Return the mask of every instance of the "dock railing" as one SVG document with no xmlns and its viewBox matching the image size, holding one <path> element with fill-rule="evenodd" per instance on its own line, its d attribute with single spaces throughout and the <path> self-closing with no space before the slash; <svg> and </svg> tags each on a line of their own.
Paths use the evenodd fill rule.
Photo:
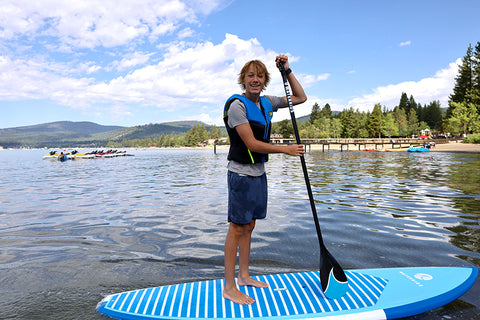
<svg viewBox="0 0 480 320">
<path fill-rule="evenodd" d="M 428 139 L 406 138 L 349 138 L 345 139 L 341 138 L 330 138 L 328 139 L 302 139 L 301 141 L 307 151 L 311 151 L 311 146 L 314 145 L 321 146 L 323 151 L 327 150 L 328 151 L 332 149 L 343 151 L 371 149 L 374 150 L 384 150 L 385 148 L 398 149 L 407 148 L 411 146 L 422 146 L 426 142 L 434 142 L 437 144 L 447 143 L 449 139 Z M 279 144 L 292 144 L 296 143 L 296 139 L 272 138 L 270 143 Z"/>
</svg>

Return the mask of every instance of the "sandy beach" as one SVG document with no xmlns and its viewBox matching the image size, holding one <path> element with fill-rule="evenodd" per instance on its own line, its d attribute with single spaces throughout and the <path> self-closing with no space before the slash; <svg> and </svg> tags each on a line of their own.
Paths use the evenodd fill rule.
<svg viewBox="0 0 480 320">
<path fill-rule="evenodd" d="M 458 142 L 453 141 L 448 143 L 442 144 L 437 144 L 433 149 L 432 147 L 431 151 L 436 152 L 461 152 L 476 153 L 480 153 L 480 144 Z"/>
</svg>

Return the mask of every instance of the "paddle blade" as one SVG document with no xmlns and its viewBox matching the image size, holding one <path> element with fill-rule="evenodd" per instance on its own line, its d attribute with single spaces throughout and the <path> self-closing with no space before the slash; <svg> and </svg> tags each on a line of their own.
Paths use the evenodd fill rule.
<svg viewBox="0 0 480 320">
<path fill-rule="evenodd" d="M 348 281 L 346 276 L 342 268 L 331 254 L 326 250 L 322 250 L 320 265 L 320 275 L 321 285 L 324 293 L 327 298 L 332 299 L 337 299 L 343 296 L 347 292 L 348 288 Z"/>
</svg>

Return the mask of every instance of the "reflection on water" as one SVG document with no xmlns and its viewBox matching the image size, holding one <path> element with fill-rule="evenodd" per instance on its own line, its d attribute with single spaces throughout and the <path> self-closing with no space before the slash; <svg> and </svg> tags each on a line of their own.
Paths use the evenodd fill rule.
<svg viewBox="0 0 480 320">
<path fill-rule="evenodd" d="M 0 318 L 33 319 L 40 313 L 42 319 L 104 319 L 95 312 L 95 304 L 106 294 L 136 288 L 223 276 L 223 244 L 226 231 L 226 150 L 219 150 L 216 156 L 212 150 L 132 150 L 134 157 L 57 162 L 40 160 L 45 151 L 2 150 L 0 156 L 0 291 L 5 298 L 0 304 Z M 480 265 L 480 154 L 432 153 L 428 154 L 348 152 L 313 152 L 305 155 L 318 212 L 327 247 L 345 268 L 412 266 L 445 266 Z M 317 238 L 299 159 L 273 154 L 267 166 L 269 185 L 268 219 L 258 222 L 252 245 L 252 273 L 259 274 L 316 269 L 319 261 Z M 454 309 L 435 311 L 420 319 L 437 319 L 444 314 L 460 319 L 471 319 L 480 309 L 478 302 L 455 302 Z M 72 306 L 68 311 L 60 310 L 61 305 Z M 478 297 L 480 290 L 477 285 L 472 292 Z"/>
</svg>

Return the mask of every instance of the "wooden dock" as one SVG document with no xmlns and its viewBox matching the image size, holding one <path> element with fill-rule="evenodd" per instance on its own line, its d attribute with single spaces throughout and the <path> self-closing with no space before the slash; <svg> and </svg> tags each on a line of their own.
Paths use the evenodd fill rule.
<svg viewBox="0 0 480 320">
<path fill-rule="evenodd" d="M 392 139 L 386 138 L 358 138 L 342 139 L 338 138 L 336 139 L 303 139 L 301 143 L 305 145 L 305 150 L 309 152 L 315 145 L 315 149 L 322 150 L 323 152 L 332 150 L 347 151 L 357 151 L 366 150 L 373 151 L 375 150 L 382 151 L 387 149 L 392 150 L 398 150 L 407 149 L 411 146 L 423 146 L 424 143 L 433 141 L 436 144 L 448 143 L 448 139 L 427 139 L 405 138 Z M 296 144 L 296 139 L 272 138 L 270 143 L 279 144 Z"/>
</svg>

